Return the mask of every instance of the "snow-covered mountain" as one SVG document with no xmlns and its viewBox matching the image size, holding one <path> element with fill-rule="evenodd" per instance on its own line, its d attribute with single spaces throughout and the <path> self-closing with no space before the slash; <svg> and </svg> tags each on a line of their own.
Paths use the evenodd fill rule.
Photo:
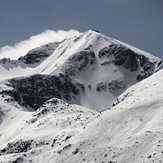
<svg viewBox="0 0 163 163">
<path fill-rule="evenodd" d="M 121 93 L 132 85 L 151 75 L 157 71 L 162 62 L 160 59 L 126 44 L 112 38 L 107 37 L 95 31 L 91 30 L 79 36 L 66 39 L 61 42 L 50 43 L 32 50 L 26 55 L 14 61 L 7 59 L 2 59 L 0 62 L 0 75 L 1 79 L 7 79 L 13 89 L 12 91 L 8 92 L 20 105 L 27 105 L 37 110 L 43 103 L 52 98 L 60 98 L 69 103 L 73 103 L 92 108 L 99 111 L 105 110 L 111 107 L 113 103 Z"/>
<path fill-rule="evenodd" d="M 120 163 L 163 162 L 163 150 L 162 146 L 163 136 L 162 123 L 163 111 L 163 69 L 163 60 L 136 48 L 114 39 L 105 36 L 97 32 L 92 30 L 75 37 L 66 39 L 61 42 L 50 43 L 29 51 L 25 56 L 21 57 L 17 60 L 4 59 L 0 60 L 0 162 L 5 163 L 11 162 L 13 163 L 32 162 L 45 163 L 43 162 L 55 163 L 59 163 L 63 162 L 68 163 L 86 162 L 97 163 Z"/>
</svg>

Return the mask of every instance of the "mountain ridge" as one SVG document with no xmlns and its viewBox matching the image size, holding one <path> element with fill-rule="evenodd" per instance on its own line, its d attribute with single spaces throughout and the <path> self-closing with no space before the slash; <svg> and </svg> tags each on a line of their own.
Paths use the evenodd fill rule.
<svg viewBox="0 0 163 163">
<path fill-rule="evenodd" d="M 98 163 L 142 163 L 162 162 L 163 154 L 162 142 L 163 132 L 162 127 L 163 107 L 163 69 L 163 60 L 158 58 L 112 38 L 109 38 L 95 31 L 89 31 L 82 34 L 78 37 L 69 38 L 60 42 L 50 43 L 34 49 L 28 52 L 25 56 L 21 57 L 17 60 L 4 59 L 0 61 L 0 159 L 0 163 L 22 163 L 35 162 L 42 163 L 46 162 L 53 163 L 74 163 L 78 162 L 83 163 L 87 162 Z"/>
<path fill-rule="evenodd" d="M 77 37 L 68 38 L 60 42 L 50 43 L 34 49 L 28 52 L 25 56 L 21 57 L 16 61 L 4 60 L 6 59 L 1 60 L 0 65 L 2 68 L 1 78 L 8 79 L 14 90 L 14 92 L 8 92 L 12 97 L 16 96 L 16 100 L 20 105 L 20 101 L 24 100 L 23 103 L 35 108 L 36 109 L 47 100 L 51 98 L 60 98 L 70 103 L 74 103 L 95 109 L 100 111 L 111 107 L 113 103 L 117 98 L 125 89 L 151 75 L 157 71 L 162 64 L 162 60 L 149 54 L 135 48 L 112 38 L 107 37 L 97 32 L 91 30 L 85 33 L 84 33 Z M 49 85 L 53 91 L 46 95 L 47 90 L 44 85 Z M 33 91 L 28 91 L 30 86 L 33 86 Z M 33 97 L 32 101 L 36 102 L 31 103 L 30 97 Z M 44 84 L 43 84 L 42 80 L 49 82 Z M 60 86 L 61 91 L 57 90 Z M 38 79 L 36 83 L 35 77 Z M 47 81 L 45 78 L 47 74 Z M 34 91 L 36 94 L 32 95 Z M 66 88 L 70 88 L 67 91 Z M 39 97 L 44 97 L 40 99 Z"/>
</svg>

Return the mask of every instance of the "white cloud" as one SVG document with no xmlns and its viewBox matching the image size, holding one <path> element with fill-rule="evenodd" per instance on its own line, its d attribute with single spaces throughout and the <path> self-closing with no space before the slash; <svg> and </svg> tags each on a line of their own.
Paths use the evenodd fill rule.
<svg viewBox="0 0 163 163">
<path fill-rule="evenodd" d="M 50 42 L 61 41 L 66 38 L 78 35 L 80 34 L 77 30 L 73 30 L 65 31 L 61 30 L 55 31 L 51 30 L 47 30 L 37 35 L 31 37 L 27 40 L 22 41 L 17 43 L 13 46 L 5 46 L 1 48 L 0 49 L 0 59 L 4 58 L 4 57 L 12 59 L 17 59 L 21 56 L 26 55 L 28 51 L 36 47 L 38 47 L 42 45 Z"/>
</svg>

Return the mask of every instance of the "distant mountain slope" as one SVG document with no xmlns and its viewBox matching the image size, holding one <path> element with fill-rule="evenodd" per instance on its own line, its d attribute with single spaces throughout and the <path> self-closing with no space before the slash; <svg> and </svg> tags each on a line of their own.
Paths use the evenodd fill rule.
<svg viewBox="0 0 163 163">
<path fill-rule="evenodd" d="M 1 80 L 9 79 L 7 80 L 13 88 L 13 90 L 8 92 L 2 92 L 2 94 L 8 94 L 14 98 L 19 104 L 27 105 L 35 109 L 39 108 L 46 101 L 54 97 L 62 99 L 70 103 L 74 103 L 101 111 L 110 108 L 119 95 L 132 85 L 148 77 L 160 69 L 162 64 L 162 60 L 147 53 L 112 38 L 107 37 L 95 31 L 89 31 L 77 37 L 74 37 L 66 39 L 61 42 L 50 43 L 32 50 L 26 55 L 14 61 L 7 59 L 0 60 L 0 76 Z"/>
</svg>

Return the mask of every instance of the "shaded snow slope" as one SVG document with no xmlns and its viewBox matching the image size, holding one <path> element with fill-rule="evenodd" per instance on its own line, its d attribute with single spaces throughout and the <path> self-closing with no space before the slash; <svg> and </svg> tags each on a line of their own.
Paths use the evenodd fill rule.
<svg viewBox="0 0 163 163">
<path fill-rule="evenodd" d="M 74 37 L 66 39 L 61 42 L 50 43 L 34 49 L 32 50 L 26 55 L 14 61 L 7 59 L 0 60 L 0 80 L 7 80 L 14 89 L 14 90 L 7 92 L 3 92 L 3 94 L 8 94 L 14 98 L 19 104 L 27 105 L 37 110 L 46 100 L 53 98 L 59 98 L 71 103 L 77 104 L 95 109 L 99 111 L 105 110 L 112 107 L 113 103 L 121 93 L 134 84 L 148 77 L 160 69 L 162 65 L 162 60 L 147 53 L 112 38 L 107 37 L 95 31 L 89 31 L 77 37 Z"/>
</svg>

